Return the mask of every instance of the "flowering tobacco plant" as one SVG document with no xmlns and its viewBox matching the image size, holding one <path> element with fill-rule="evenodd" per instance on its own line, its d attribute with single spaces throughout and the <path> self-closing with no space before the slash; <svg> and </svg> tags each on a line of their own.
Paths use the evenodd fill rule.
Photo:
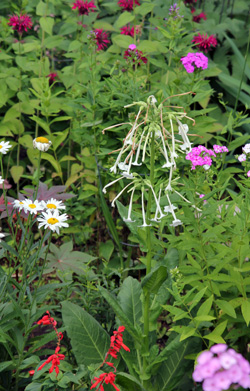
<svg viewBox="0 0 250 391">
<path fill-rule="evenodd" d="M 95 5 L 93 1 L 88 2 L 87 0 L 86 1 L 80 0 L 78 0 L 74 3 L 73 4 L 72 9 L 78 9 L 79 16 L 80 15 L 89 15 L 89 12 L 95 12 L 96 5 Z"/>
<path fill-rule="evenodd" d="M 56 334 L 57 338 L 57 346 L 53 355 L 49 356 L 47 360 L 41 365 L 39 366 L 38 371 L 42 369 L 47 364 L 51 363 L 51 366 L 48 373 L 52 373 L 55 369 L 56 375 L 57 377 L 59 373 L 59 369 L 60 361 L 64 360 L 65 356 L 65 355 L 59 353 L 60 349 L 60 344 L 63 337 L 62 333 L 58 331 L 56 327 L 57 323 L 54 318 L 52 318 L 49 312 L 50 311 L 46 311 L 47 315 L 44 315 L 42 319 L 41 319 L 36 323 L 39 325 L 51 325 L 53 328 Z"/>
<path fill-rule="evenodd" d="M 231 387 L 235 389 L 242 387 L 247 390 L 250 386 L 250 364 L 244 357 L 233 349 L 228 348 L 227 344 L 218 344 L 211 347 L 210 350 L 204 351 L 198 356 L 196 366 L 192 376 L 195 382 L 203 382 L 202 387 L 204 391 L 220 391 L 227 390 Z"/>
<path fill-rule="evenodd" d="M 12 26 L 12 29 L 17 31 L 19 35 L 22 35 L 23 33 L 28 31 L 28 29 L 31 29 L 33 24 L 31 18 L 26 14 L 20 14 L 20 16 L 16 15 L 11 15 L 8 24 L 10 26 Z"/>
<path fill-rule="evenodd" d="M 124 11 L 129 11 L 129 12 L 133 10 L 134 5 L 140 5 L 140 2 L 137 0 L 119 0 L 118 3 L 119 6 L 123 8 Z"/>
<path fill-rule="evenodd" d="M 122 347 L 126 351 L 130 352 L 130 350 L 123 342 L 123 335 L 122 333 L 124 332 L 125 328 L 124 326 L 119 326 L 117 331 L 113 331 L 113 336 L 111 336 L 111 341 L 109 349 L 102 364 L 101 363 L 101 367 L 105 364 L 106 364 L 111 367 L 116 371 L 114 364 L 108 361 L 107 360 L 110 355 L 113 359 L 117 359 L 117 355 Z M 94 388 L 98 386 L 98 390 L 103 391 L 104 391 L 103 383 L 104 384 L 110 384 L 114 387 L 116 391 L 119 391 L 118 387 L 114 384 L 116 375 L 115 374 L 115 373 L 111 371 L 111 372 L 107 373 L 103 373 L 97 377 L 93 378 L 93 383 L 90 389 Z"/>
<path fill-rule="evenodd" d="M 217 45 L 217 40 L 215 36 L 214 35 L 208 36 L 206 35 L 208 34 L 203 35 L 205 34 L 201 35 L 200 33 L 196 36 L 194 36 L 191 42 L 194 42 L 198 48 L 202 51 L 207 52 L 213 48 L 211 47 L 216 47 Z"/>
</svg>

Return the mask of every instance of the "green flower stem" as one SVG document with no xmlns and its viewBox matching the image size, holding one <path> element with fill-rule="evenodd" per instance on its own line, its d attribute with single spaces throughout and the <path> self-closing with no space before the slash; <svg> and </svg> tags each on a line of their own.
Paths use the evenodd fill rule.
<svg viewBox="0 0 250 391">
<path fill-rule="evenodd" d="M 144 354 L 147 354 L 149 351 L 149 330 L 150 308 L 150 291 L 147 291 L 144 296 Z M 150 181 L 152 188 L 154 185 L 154 179 L 155 157 L 155 132 L 152 128 L 151 148 L 150 161 Z M 152 227 L 147 227 L 147 240 L 148 250 L 146 260 L 146 276 L 151 272 L 152 254 L 151 228 Z M 149 222 L 151 211 L 152 196 L 152 192 L 150 190 L 149 193 L 147 207 L 147 214 L 146 212 L 147 223 Z M 143 374 L 145 376 L 148 364 L 147 360 L 147 356 L 143 356 Z M 148 381 L 143 380 L 143 384 L 145 388 Z"/>
<path fill-rule="evenodd" d="M 40 171 L 41 159 L 41 153 L 42 153 L 39 149 L 38 164 L 38 172 L 37 176 L 38 176 L 36 189 L 34 197 L 34 200 L 32 201 L 35 201 L 38 193 L 39 185 L 40 175 L 41 169 Z"/>
</svg>

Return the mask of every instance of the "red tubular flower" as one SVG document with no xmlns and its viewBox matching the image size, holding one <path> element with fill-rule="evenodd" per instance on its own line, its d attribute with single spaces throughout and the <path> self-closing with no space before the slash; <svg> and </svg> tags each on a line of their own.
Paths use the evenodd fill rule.
<svg viewBox="0 0 250 391">
<path fill-rule="evenodd" d="M 134 25 L 131 29 L 130 26 L 131 25 L 128 25 L 123 27 L 119 30 L 121 30 L 121 34 L 123 35 L 127 35 L 133 37 L 134 37 Z"/>
<path fill-rule="evenodd" d="M 35 374 L 35 370 L 30 370 L 29 373 L 30 376 L 33 376 Z"/>
<path fill-rule="evenodd" d="M 212 47 L 216 47 L 217 45 L 217 40 L 214 35 L 212 35 L 208 37 L 207 34 L 203 35 L 205 34 L 201 35 L 199 32 L 198 36 L 194 36 L 192 42 L 194 42 L 198 47 L 201 51 L 207 52 L 210 48 L 212 45 Z"/>
<path fill-rule="evenodd" d="M 58 74 L 55 72 L 53 72 L 47 75 L 47 76 L 49 79 L 49 84 L 53 84 L 53 82 L 54 82 L 57 77 L 58 79 Z"/>
<path fill-rule="evenodd" d="M 123 342 L 123 336 L 122 334 L 125 329 L 125 327 L 123 326 L 119 326 L 118 330 L 113 332 L 113 336 L 111 336 L 111 340 L 110 347 L 106 355 L 106 357 L 103 363 L 104 364 L 105 363 L 110 366 L 113 366 L 113 364 L 106 361 L 109 355 L 114 358 L 117 359 L 117 354 L 120 350 L 122 348 L 127 351 L 131 351 L 130 350 Z"/>
<path fill-rule="evenodd" d="M 200 14 L 193 16 L 193 21 L 197 23 L 199 23 L 201 20 L 202 19 L 206 20 L 207 18 L 205 13 L 203 12 L 200 13 Z"/>
<path fill-rule="evenodd" d="M 91 2 L 80 0 L 78 0 L 74 3 L 73 4 L 72 9 L 78 9 L 79 15 L 88 15 L 90 11 L 93 12 L 95 12 L 94 8 L 96 8 L 94 2 L 90 1 Z"/>
<path fill-rule="evenodd" d="M 55 350 L 55 354 L 51 355 L 37 370 L 41 370 L 45 365 L 50 363 L 51 361 L 52 363 L 50 370 L 49 368 L 49 373 L 52 373 L 54 369 L 56 373 L 56 377 L 59 373 L 59 369 L 60 361 L 65 359 L 65 355 L 61 354 L 58 353 L 60 349 L 59 345 Z"/>
<path fill-rule="evenodd" d="M 119 0 L 118 3 L 119 6 L 123 8 L 124 11 L 131 11 L 133 10 L 133 6 L 134 4 L 136 5 L 140 5 L 140 2 L 137 0 Z"/>
<path fill-rule="evenodd" d="M 108 34 L 101 29 L 96 29 L 94 30 L 93 31 L 94 35 L 95 35 L 94 39 L 96 43 L 97 47 L 97 51 L 104 50 L 104 48 L 106 48 L 108 43 L 110 43 L 110 41 L 108 39 Z"/>
<path fill-rule="evenodd" d="M 49 315 L 45 315 L 36 323 L 39 325 L 52 325 L 54 328 L 57 324 L 57 323 L 55 319 L 51 317 L 49 311 L 47 311 L 45 312 Z"/>
<path fill-rule="evenodd" d="M 107 384 L 111 384 L 115 389 L 116 391 L 120 391 L 119 389 L 114 383 L 116 375 L 112 372 L 108 373 L 102 373 L 99 377 L 95 377 L 94 379 L 95 383 L 94 382 L 90 389 L 97 387 L 99 385 L 98 390 L 103 391 L 104 391 L 103 383 Z M 98 384 L 100 383 L 100 385 Z"/>
<path fill-rule="evenodd" d="M 25 30 L 26 33 L 27 31 L 27 29 L 31 29 L 33 24 L 31 19 L 28 15 L 24 14 L 20 14 L 20 16 L 16 15 L 11 15 L 8 24 L 10 26 L 12 26 L 12 29 L 17 31 L 21 36 Z"/>
</svg>

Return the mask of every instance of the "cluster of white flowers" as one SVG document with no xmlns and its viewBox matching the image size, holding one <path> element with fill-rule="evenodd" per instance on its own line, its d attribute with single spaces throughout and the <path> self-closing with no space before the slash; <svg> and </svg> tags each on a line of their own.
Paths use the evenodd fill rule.
<svg viewBox="0 0 250 391">
<path fill-rule="evenodd" d="M 144 202 L 145 198 L 145 190 L 151 192 L 155 205 L 155 216 L 151 221 L 158 222 L 165 216 L 160 205 L 161 198 L 163 187 L 168 201 L 168 205 L 164 207 L 164 212 L 172 214 L 173 220 L 171 226 L 176 226 L 183 223 L 176 217 L 174 210 L 177 208 L 172 204 L 169 195 L 170 192 L 174 192 L 186 202 L 191 203 L 172 187 L 173 181 L 173 173 L 176 169 L 176 160 L 180 154 L 190 152 L 192 149 L 188 136 L 189 129 L 187 124 L 183 124 L 181 121 L 184 117 L 191 119 L 183 112 L 163 112 L 163 104 L 156 106 L 157 101 L 154 96 L 150 96 L 146 102 L 138 102 L 124 107 L 128 107 L 138 104 L 140 108 L 136 116 L 134 123 L 129 123 L 131 128 L 125 138 L 116 160 L 110 171 L 116 174 L 118 170 L 121 172 L 121 177 L 107 184 L 103 189 L 104 194 L 108 187 L 125 178 L 132 181 L 125 186 L 113 200 L 111 204 L 114 208 L 116 201 L 126 189 L 131 195 L 128 210 L 128 216 L 123 220 L 126 222 L 136 222 L 131 218 L 133 199 L 136 188 L 141 190 L 142 217 L 143 223 L 140 227 L 144 227 L 152 225 L 146 219 Z M 164 160 L 162 167 L 168 174 L 168 179 L 165 185 L 161 184 L 157 195 L 150 181 L 144 179 L 136 172 L 135 167 L 147 163 L 150 155 L 151 142 L 155 142 L 156 159 Z M 175 137 L 174 123 L 178 130 L 179 139 Z M 118 124 L 105 129 L 103 133 L 107 130 L 125 124 Z M 140 119 L 144 110 L 145 115 Z"/>
<path fill-rule="evenodd" d="M 36 215 L 41 212 L 41 216 L 36 219 L 40 222 L 38 226 L 39 230 L 42 227 L 51 229 L 55 233 L 59 234 L 59 228 L 64 227 L 69 227 L 68 223 L 65 222 L 68 218 L 67 214 L 60 215 L 60 209 L 64 209 L 66 208 L 61 201 L 52 198 L 47 201 L 40 201 L 36 200 L 32 201 L 31 199 L 15 200 L 13 203 L 14 208 L 19 210 L 19 212 L 23 210 L 24 212 Z"/>
</svg>

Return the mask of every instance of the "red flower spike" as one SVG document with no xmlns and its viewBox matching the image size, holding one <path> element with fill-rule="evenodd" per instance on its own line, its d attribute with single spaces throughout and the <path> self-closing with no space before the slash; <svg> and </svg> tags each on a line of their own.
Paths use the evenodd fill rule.
<svg viewBox="0 0 250 391">
<path fill-rule="evenodd" d="M 54 369 L 55 371 L 57 376 L 59 373 L 59 369 L 60 361 L 65 359 L 65 355 L 57 353 L 60 349 L 60 347 L 57 347 L 55 351 L 55 354 L 52 355 L 37 369 L 38 371 L 42 369 L 45 365 L 50 363 L 51 361 L 52 363 L 50 370 L 49 368 L 49 373 L 52 373 Z"/>
<path fill-rule="evenodd" d="M 56 78 L 58 78 L 58 74 L 55 72 L 53 72 L 47 75 L 47 76 L 49 79 L 49 84 L 53 84 Z"/>
<path fill-rule="evenodd" d="M 55 319 L 51 317 L 49 311 L 47 311 L 47 314 L 49 315 L 45 315 L 36 323 L 39 325 L 52 325 L 54 328 L 57 324 L 57 323 Z"/>
<path fill-rule="evenodd" d="M 119 389 L 114 383 L 116 375 L 112 372 L 108 373 L 102 373 L 99 377 L 95 377 L 94 379 L 95 383 L 92 385 L 90 389 L 97 387 L 99 385 L 98 390 L 103 391 L 104 391 L 103 383 L 107 384 L 111 384 L 115 389 L 116 391 L 120 391 Z M 100 385 L 98 384 L 100 383 Z"/>
<path fill-rule="evenodd" d="M 89 15 L 89 12 L 95 12 L 95 10 L 96 6 L 95 6 L 94 2 L 90 1 L 91 2 L 81 0 L 77 0 L 73 5 L 72 9 L 78 9 L 79 16 L 80 15 Z"/>
<path fill-rule="evenodd" d="M 194 42 L 198 48 L 202 51 L 206 52 L 211 49 L 210 48 L 212 45 L 212 47 L 216 47 L 217 45 L 217 40 L 215 36 L 213 35 L 212 35 L 208 37 L 207 34 L 203 35 L 205 34 L 201 35 L 200 33 L 196 36 L 194 36 L 192 42 Z"/>
<path fill-rule="evenodd" d="M 27 31 L 27 29 L 31 29 L 33 24 L 31 19 L 28 15 L 24 14 L 20 14 L 20 16 L 16 15 L 11 15 L 8 24 L 10 26 L 12 26 L 12 29 L 17 31 L 21 36 L 25 30 L 26 33 Z"/>
<path fill-rule="evenodd" d="M 140 2 L 137 0 L 119 0 L 118 3 L 119 6 L 123 8 L 124 11 L 131 11 L 133 10 L 133 6 L 134 4 L 136 5 L 140 5 Z"/>
</svg>

